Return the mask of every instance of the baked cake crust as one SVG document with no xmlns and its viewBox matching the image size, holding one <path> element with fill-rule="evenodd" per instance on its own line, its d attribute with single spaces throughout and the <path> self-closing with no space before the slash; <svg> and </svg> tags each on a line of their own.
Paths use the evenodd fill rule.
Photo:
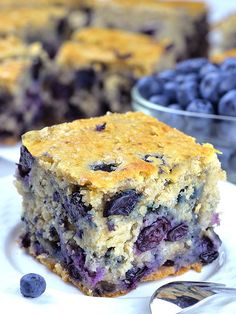
<svg viewBox="0 0 236 314">
<path fill-rule="evenodd" d="M 152 176 L 156 171 L 156 165 L 145 162 L 139 157 L 148 153 L 154 153 L 168 156 L 168 162 L 169 166 L 164 168 L 169 174 L 169 170 L 177 163 L 181 163 L 190 159 L 195 159 L 203 166 L 210 162 L 215 156 L 215 150 L 212 145 L 208 144 L 201 145 L 196 143 L 194 138 L 186 135 L 179 131 L 168 126 L 152 117 L 137 112 L 122 114 L 122 120 L 120 114 L 110 114 L 101 117 L 89 119 L 80 119 L 68 124 L 62 124 L 48 128 L 45 128 L 40 131 L 31 131 L 25 134 L 22 139 L 23 143 L 31 153 L 31 154 L 37 158 L 41 164 L 49 169 L 53 164 L 53 170 L 71 182 L 76 182 L 81 185 L 90 185 L 94 188 L 104 189 L 109 188 L 128 177 L 131 180 L 140 180 L 140 176 Z M 93 155 L 90 158 L 91 165 L 99 160 L 109 152 L 109 160 L 122 164 L 121 170 L 109 173 L 106 177 L 102 172 L 92 172 L 88 167 L 88 151 L 93 151 Z M 104 132 L 95 132 L 96 125 L 106 123 L 106 128 Z M 122 157 L 120 161 L 116 157 L 122 153 Z M 77 161 L 78 155 L 80 160 L 80 165 L 78 166 Z M 175 180 L 174 174 L 170 177 Z M 81 148 L 78 152 L 78 146 Z"/>
<path fill-rule="evenodd" d="M 55 273 L 62 278 L 64 282 L 68 282 L 73 284 L 75 286 L 80 289 L 80 291 L 86 295 L 90 296 L 94 296 L 93 291 L 89 289 L 85 286 L 72 278 L 69 274 L 67 270 L 65 269 L 58 263 L 53 259 L 49 258 L 44 255 L 35 256 L 34 252 L 28 252 L 34 257 L 36 257 L 39 262 L 44 265 L 50 270 Z M 177 270 L 173 267 L 169 266 L 162 266 L 159 270 L 152 274 L 142 278 L 141 282 L 145 282 L 154 281 L 160 280 L 170 276 L 178 276 L 183 274 L 192 269 L 197 272 L 201 272 L 202 267 L 202 263 L 194 263 L 194 264 L 187 266 Z M 125 290 L 113 293 L 106 293 L 102 295 L 95 295 L 98 297 L 118 297 L 126 294 L 130 291 Z"/>
</svg>

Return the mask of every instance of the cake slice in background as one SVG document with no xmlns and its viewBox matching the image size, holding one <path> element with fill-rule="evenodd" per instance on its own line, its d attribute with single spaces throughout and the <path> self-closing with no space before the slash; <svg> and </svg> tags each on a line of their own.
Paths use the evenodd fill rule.
<svg viewBox="0 0 236 314">
<path fill-rule="evenodd" d="M 32 5 L 15 7 L 7 6 L 0 7 L 0 18 L 1 22 L 0 27 L 0 37 L 6 37 L 10 35 L 17 36 L 27 43 L 31 43 L 37 41 L 41 42 L 43 47 L 48 53 L 50 57 L 54 57 L 61 43 L 66 39 L 68 39 L 73 29 L 73 19 L 71 16 L 71 10 L 70 6 L 42 6 Z M 76 27 L 81 27 L 87 24 L 86 12 L 81 9 L 76 16 L 77 20 Z"/>
<path fill-rule="evenodd" d="M 128 292 L 136 287 L 141 281 L 154 280 L 174 274 L 179 274 L 192 268 L 200 272 L 202 266 L 213 262 L 219 255 L 220 240 L 213 229 L 218 220 L 216 208 L 219 200 L 217 182 L 225 177 L 212 144 L 199 145 L 194 139 L 160 122 L 154 118 L 143 114 L 130 112 L 125 114 L 111 114 L 97 118 L 80 120 L 26 133 L 23 137 L 20 160 L 18 166 L 16 187 L 23 198 L 23 209 L 22 218 L 23 226 L 21 244 L 28 252 L 65 280 L 71 282 L 87 295 L 100 296 L 117 296 Z"/>
<path fill-rule="evenodd" d="M 174 54 L 171 48 L 169 40 L 158 42 L 146 35 L 132 33 L 120 30 L 96 28 L 85 28 L 74 34 L 71 41 L 64 42 L 60 49 L 54 61 L 43 73 L 41 78 L 42 96 L 45 100 L 53 113 L 57 117 L 56 121 L 60 122 L 77 118 L 95 116 L 103 114 L 109 111 L 123 112 L 131 108 L 131 89 L 136 81 L 141 76 L 150 74 L 156 70 L 174 65 Z"/>
<path fill-rule="evenodd" d="M 158 40 L 165 38 L 170 38 L 173 42 L 176 55 L 176 60 L 186 59 L 184 58 L 207 56 L 208 50 L 208 9 L 204 2 L 188 1 L 190 2 L 178 1 L 137 0 L 93 0 L 86 1 L 88 9 L 91 11 L 91 25 L 101 27 L 119 28 L 131 31 L 144 33 L 149 35 Z"/>
<path fill-rule="evenodd" d="M 27 45 L 18 38 L 14 37 L 8 37 L 4 39 L 0 39 L 0 142 L 10 143 L 18 141 L 21 134 L 27 130 L 38 127 L 42 127 L 44 124 L 42 120 L 43 111 L 43 102 L 40 96 L 38 80 L 39 74 L 44 62 L 47 63 L 47 57 L 40 44 L 36 43 Z"/>
</svg>

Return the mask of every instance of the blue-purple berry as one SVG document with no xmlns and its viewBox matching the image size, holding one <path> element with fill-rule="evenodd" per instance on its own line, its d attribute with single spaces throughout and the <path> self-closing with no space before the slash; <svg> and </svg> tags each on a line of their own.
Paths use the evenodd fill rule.
<svg viewBox="0 0 236 314">
<path fill-rule="evenodd" d="M 194 99 L 194 100 L 190 102 L 190 104 L 186 107 L 186 111 L 193 112 L 208 114 L 214 114 L 214 110 L 213 106 L 209 101 L 202 99 Z"/>
<path fill-rule="evenodd" d="M 203 66 L 208 63 L 208 60 L 204 58 L 194 58 L 196 59 L 191 59 L 180 62 L 176 65 L 176 71 L 180 73 L 186 74 L 193 73 L 198 73 L 202 66 Z"/>
<path fill-rule="evenodd" d="M 172 81 L 171 82 L 167 82 L 164 86 L 164 93 L 168 98 L 169 102 L 171 103 L 176 101 L 177 95 L 178 84 L 176 82 Z"/>
<path fill-rule="evenodd" d="M 232 90 L 227 93 L 221 98 L 218 106 L 218 110 L 219 114 L 223 115 L 232 116 L 236 117 L 236 89 L 235 89 L 233 90 Z"/>
<path fill-rule="evenodd" d="M 149 101 L 155 104 L 163 106 L 167 106 L 168 104 L 168 99 L 166 95 L 155 95 L 151 97 L 150 97 Z"/>
<path fill-rule="evenodd" d="M 220 67 L 222 71 L 225 71 L 236 70 L 236 58 L 230 57 L 228 58 L 226 58 L 222 63 Z"/>
<path fill-rule="evenodd" d="M 198 97 L 197 85 L 195 82 L 191 81 L 186 81 L 180 85 L 177 91 L 177 97 L 178 103 L 184 106 L 186 106 L 192 101 Z"/>
<path fill-rule="evenodd" d="M 211 63 L 207 63 L 200 69 L 199 74 L 200 78 L 202 78 L 209 73 L 213 72 L 217 72 L 219 71 L 219 67 Z"/>
<path fill-rule="evenodd" d="M 23 296 L 25 297 L 34 298 L 38 297 L 43 294 L 46 289 L 46 283 L 45 279 L 41 276 L 37 274 L 31 273 L 30 273 L 23 276 L 20 281 L 20 290 Z"/>
<path fill-rule="evenodd" d="M 159 217 L 153 224 L 149 226 L 144 228 L 140 233 L 138 238 L 136 242 L 136 245 L 139 251 L 143 252 L 156 248 L 160 242 L 166 238 L 167 234 L 171 227 L 171 225 L 169 221 L 164 217 Z"/>
<path fill-rule="evenodd" d="M 212 73 L 208 73 L 202 80 L 200 84 L 200 93 L 202 97 L 203 98 L 212 102 L 217 102 L 217 101 L 219 97 L 219 87 L 221 80 L 221 79 L 218 73 L 216 72 L 210 72 Z"/>
<path fill-rule="evenodd" d="M 141 194 L 134 190 L 128 190 L 117 194 L 111 198 L 111 200 L 106 203 L 105 206 L 103 213 L 103 217 L 108 217 L 113 215 L 117 215 L 128 216 L 132 212 L 139 201 L 141 197 Z"/>
<path fill-rule="evenodd" d="M 32 166 L 34 162 L 34 158 L 25 146 L 22 145 L 20 150 L 20 154 L 21 153 L 19 162 L 18 166 L 18 170 L 19 174 L 21 177 L 26 177 L 24 176 L 28 175 L 31 170 Z"/>
<path fill-rule="evenodd" d="M 161 72 L 158 74 L 158 78 L 159 78 L 165 82 L 166 82 L 170 81 L 174 79 L 176 75 L 176 71 L 172 69 L 168 69 L 166 70 L 165 70 Z"/>
<path fill-rule="evenodd" d="M 145 99 L 149 99 L 150 97 L 154 95 L 161 94 L 163 89 L 163 87 L 161 81 L 156 78 L 152 76 L 148 77 L 144 77 L 139 80 L 137 84 L 137 87 L 139 92 Z"/>
<path fill-rule="evenodd" d="M 188 226 L 184 223 L 182 223 L 176 226 L 168 232 L 167 236 L 167 240 L 173 242 L 181 240 L 187 236 L 189 230 Z"/>
</svg>

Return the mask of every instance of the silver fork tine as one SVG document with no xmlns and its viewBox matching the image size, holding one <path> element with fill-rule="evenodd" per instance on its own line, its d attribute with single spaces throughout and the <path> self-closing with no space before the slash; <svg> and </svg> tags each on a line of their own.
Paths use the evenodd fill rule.
<svg viewBox="0 0 236 314">
<path fill-rule="evenodd" d="M 176 281 L 169 284 L 177 284 L 175 283 L 179 284 L 192 285 L 196 285 L 201 287 L 205 287 L 209 286 L 210 287 L 214 286 L 215 287 L 225 287 L 225 284 L 219 283 L 210 282 L 206 282 L 190 281 Z"/>
</svg>

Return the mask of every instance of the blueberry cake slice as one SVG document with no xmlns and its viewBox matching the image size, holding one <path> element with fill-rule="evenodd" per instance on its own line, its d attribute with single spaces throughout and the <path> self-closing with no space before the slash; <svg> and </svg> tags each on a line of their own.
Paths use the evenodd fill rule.
<svg viewBox="0 0 236 314">
<path fill-rule="evenodd" d="M 217 206 L 219 198 L 217 181 L 225 178 L 214 149 L 210 144 L 198 145 L 194 139 L 144 114 L 130 112 L 125 114 L 110 114 L 97 118 L 83 119 L 46 128 L 39 131 L 31 131 L 22 136 L 23 143 L 20 160 L 18 165 L 16 186 L 23 198 L 22 229 L 21 245 L 32 255 L 54 272 L 61 276 L 63 280 L 71 282 L 87 295 L 98 296 L 117 296 L 126 293 L 143 281 L 154 280 L 173 274 L 178 274 L 192 268 L 200 272 L 202 266 L 213 262 L 219 255 L 220 240 L 213 230 L 214 224 L 218 222 Z"/>
<path fill-rule="evenodd" d="M 43 102 L 40 96 L 38 78 L 42 64 L 47 62 L 47 57 L 39 43 L 28 45 L 24 43 L 19 39 L 15 37 L 8 37 L 4 39 L 0 39 L 0 142 L 8 143 L 12 143 L 17 141 L 22 133 L 31 128 L 42 127 L 42 118 Z"/>
<path fill-rule="evenodd" d="M 168 1 L 146 0 L 91 0 L 86 2 L 91 13 L 91 25 L 101 27 L 106 27 L 119 28 L 135 32 L 140 32 L 149 35 L 158 40 L 165 38 L 170 38 L 173 42 L 176 55 L 176 60 L 192 57 L 206 56 L 208 48 L 208 25 L 207 8 L 204 2 L 190 1 Z"/>
<path fill-rule="evenodd" d="M 86 11 L 81 10 L 77 12 L 76 19 L 71 14 L 70 6 L 32 6 L 20 6 L 16 8 L 12 8 L 11 6 L 3 6 L 0 10 L 0 18 L 1 22 L 0 27 L 0 36 L 5 37 L 11 35 L 19 37 L 29 43 L 40 41 L 43 47 L 48 53 L 50 57 L 54 57 L 62 41 L 69 38 L 73 28 L 81 27 L 87 25 L 87 20 Z"/>
<path fill-rule="evenodd" d="M 159 43 L 154 41 L 148 36 L 140 34 L 136 34 L 114 29 L 90 28 L 85 28 L 80 31 L 75 33 L 71 41 L 64 42 L 59 50 L 55 61 L 49 68 L 45 70 L 41 78 L 41 82 L 44 98 L 55 114 L 58 122 L 71 120 L 76 118 L 96 116 L 103 114 L 109 111 L 123 112 L 130 108 L 131 101 L 130 92 L 131 88 L 139 77 L 151 73 L 155 70 L 174 64 L 174 59 L 173 52 L 168 48 L 169 44 L 168 40 Z"/>
</svg>

